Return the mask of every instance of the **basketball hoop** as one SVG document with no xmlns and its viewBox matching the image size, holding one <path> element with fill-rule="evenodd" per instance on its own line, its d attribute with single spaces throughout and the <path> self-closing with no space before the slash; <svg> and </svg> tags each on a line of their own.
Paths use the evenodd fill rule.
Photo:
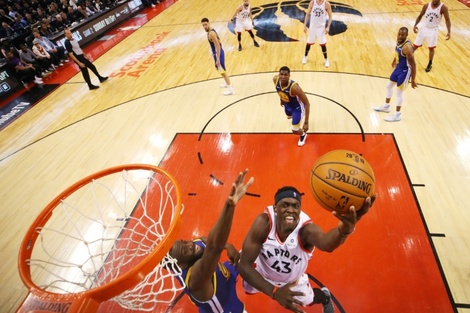
<svg viewBox="0 0 470 313">
<path fill-rule="evenodd" d="M 158 167 L 142 164 L 128 164 L 102 170 L 81 180 L 69 187 L 46 206 L 27 231 L 20 249 L 18 263 L 20 276 L 30 292 L 17 312 L 29 312 L 39 310 L 46 312 L 96 312 L 101 303 L 110 299 L 125 308 L 151 312 L 158 304 L 172 302 L 182 287 L 175 279 L 181 272 L 175 260 L 167 254 L 173 243 L 180 227 L 180 219 L 183 209 L 179 187 L 171 175 Z"/>
</svg>

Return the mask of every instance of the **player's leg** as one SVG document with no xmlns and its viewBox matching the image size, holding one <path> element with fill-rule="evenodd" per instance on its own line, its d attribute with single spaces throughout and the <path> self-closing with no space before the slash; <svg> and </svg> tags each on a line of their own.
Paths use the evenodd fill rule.
<svg viewBox="0 0 470 313">
<path fill-rule="evenodd" d="M 408 71 L 404 73 L 402 72 L 398 74 L 398 78 L 396 83 L 397 87 L 396 112 L 385 118 L 384 120 L 388 122 L 396 122 L 401 120 L 401 109 L 403 102 L 403 93 L 406 88 L 411 77 L 411 70 L 409 69 Z"/>
<path fill-rule="evenodd" d="M 320 48 L 321 46 L 322 53 L 324 57 L 324 63 L 325 67 L 329 67 L 330 65 L 330 63 L 328 59 L 327 52 L 326 44 L 327 42 L 326 38 L 325 27 L 320 27 L 318 28 L 317 29 L 317 39 L 318 37 Z"/>
<path fill-rule="evenodd" d="M 242 50 L 241 39 L 241 34 L 243 30 L 243 26 L 241 21 L 238 19 L 236 19 L 235 28 L 235 32 L 237 33 L 238 47 L 238 51 L 240 51 Z"/>
<path fill-rule="evenodd" d="M 253 30 L 253 22 L 249 19 L 247 19 L 244 25 L 245 29 L 249 34 L 253 41 L 255 47 L 259 47 L 259 45 L 256 40 L 252 30 Z"/>
<path fill-rule="evenodd" d="M 298 146 L 302 146 L 306 143 L 307 133 L 303 130 L 302 126 L 302 121 L 304 117 L 304 109 L 303 104 L 301 107 L 297 109 L 292 111 L 292 131 L 294 134 L 298 134 L 299 136 Z"/>
<path fill-rule="evenodd" d="M 316 36 L 315 27 L 311 26 L 308 29 L 308 34 L 307 43 L 305 49 L 305 53 L 302 62 L 302 64 L 306 64 L 308 60 L 308 54 L 312 45 L 314 44 L 316 40 Z"/>
<path fill-rule="evenodd" d="M 436 29 L 432 31 L 432 32 L 427 38 L 428 47 L 429 51 L 429 61 L 427 66 L 425 70 L 426 72 L 430 72 L 432 68 L 432 64 L 435 52 L 435 48 L 437 47 L 438 31 L 437 27 Z"/>
<path fill-rule="evenodd" d="M 225 54 L 223 49 L 221 49 L 220 56 L 220 63 L 221 67 L 219 68 L 218 69 L 219 72 L 224 79 L 226 85 L 227 91 L 226 91 L 222 94 L 227 95 L 231 95 L 235 93 L 231 84 L 231 80 L 226 71 L 225 60 Z"/>
<path fill-rule="evenodd" d="M 386 92 L 385 103 L 381 105 L 374 108 L 375 111 L 382 112 L 386 112 L 386 113 L 390 112 L 390 103 L 392 96 L 393 92 L 393 88 L 396 84 L 396 82 L 398 79 L 398 74 L 396 70 L 395 70 L 390 77 L 390 81 L 387 83 L 386 88 Z"/>
</svg>

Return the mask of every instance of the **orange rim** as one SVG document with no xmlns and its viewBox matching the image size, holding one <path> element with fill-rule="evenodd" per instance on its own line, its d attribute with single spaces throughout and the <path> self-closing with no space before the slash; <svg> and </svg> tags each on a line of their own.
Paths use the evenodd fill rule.
<svg viewBox="0 0 470 313">
<path fill-rule="evenodd" d="M 171 248 L 179 229 L 181 223 L 182 205 L 181 191 L 174 177 L 164 170 L 155 166 L 146 164 L 126 164 L 105 169 L 85 177 L 69 187 L 51 201 L 30 226 L 21 244 L 18 259 L 18 266 L 21 279 L 33 295 L 40 295 L 41 298 L 56 302 L 70 301 L 74 302 L 78 300 L 91 299 L 103 302 L 118 295 L 139 283 L 147 274 L 151 272 Z M 80 188 L 93 180 L 118 172 L 123 170 L 147 170 L 162 174 L 168 177 L 175 187 L 176 193 L 176 205 L 175 216 L 172 220 L 171 224 L 160 244 L 142 261 L 126 273 L 105 285 L 83 292 L 72 294 L 61 294 L 49 292 L 40 288 L 31 280 L 30 266 L 25 261 L 31 258 L 33 248 L 38 237 L 37 228 L 45 225 L 52 215 L 52 211 L 55 209 L 62 199 L 66 198 Z"/>
</svg>

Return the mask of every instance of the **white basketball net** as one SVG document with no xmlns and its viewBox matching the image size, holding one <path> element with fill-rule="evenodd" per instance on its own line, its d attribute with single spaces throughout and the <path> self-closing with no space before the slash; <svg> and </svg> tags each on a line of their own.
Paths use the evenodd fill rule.
<svg viewBox="0 0 470 313">
<path fill-rule="evenodd" d="M 43 228 L 37 228 L 39 237 L 35 244 L 32 256 L 29 262 L 32 280 L 43 290 L 56 293 L 76 293 L 90 290 L 109 283 L 127 272 L 142 261 L 157 247 L 164 237 L 176 213 L 176 187 L 166 175 L 146 170 L 126 170 L 102 177 L 83 186 L 62 201 L 52 212 L 52 216 Z M 179 292 L 183 288 L 176 278 L 181 272 L 174 259 L 167 255 L 139 284 L 112 299 L 125 308 L 151 312 L 159 303 L 171 303 Z"/>
</svg>

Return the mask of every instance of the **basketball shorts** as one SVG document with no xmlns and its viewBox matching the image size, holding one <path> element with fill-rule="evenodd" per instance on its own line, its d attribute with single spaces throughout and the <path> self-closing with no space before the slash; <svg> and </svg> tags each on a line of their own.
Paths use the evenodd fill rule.
<svg viewBox="0 0 470 313">
<path fill-rule="evenodd" d="M 302 302 L 305 305 L 311 305 L 314 299 L 314 295 L 313 290 L 309 282 L 308 276 L 304 273 L 298 280 L 296 284 L 289 288 L 293 291 L 296 291 L 304 293 L 304 296 L 296 296 L 295 298 Z M 255 294 L 259 292 L 259 291 L 250 285 L 243 279 L 242 284 L 244 289 L 247 294 Z M 265 278 L 267 281 L 276 286 L 281 287 L 285 285 L 285 283 L 277 283 Z"/>
<path fill-rule="evenodd" d="M 390 77 L 390 80 L 396 83 L 398 88 L 400 88 L 405 89 L 411 77 L 411 69 L 409 68 L 404 69 L 400 68 L 395 68 Z"/>
<path fill-rule="evenodd" d="M 326 40 L 325 27 L 316 27 L 310 26 L 308 30 L 308 33 L 307 44 L 314 44 L 317 39 L 319 44 L 322 45 L 326 44 L 327 41 Z"/>
<path fill-rule="evenodd" d="M 220 56 L 220 60 L 221 68 L 218 68 L 216 62 L 216 56 L 217 55 L 213 54 L 214 63 L 216 68 L 220 73 L 220 74 L 224 74 L 226 70 L 225 63 L 225 58 L 224 51 L 225 50 L 221 49 Z"/>
<path fill-rule="evenodd" d="M 432 28 L 422 27 L 419 31 L 417 36 L 414 42 L 414 45 L 419 47 L 423 45 L 424 41 L 426 41 L 429 48 L 433 48 L 437 46 L 438 36 L 438 27 Z"/>
<path fill-rule="evenodd" d="M 292 130 L 296 131 L 300 129 L 300 121 L 301 123 L 303 116 L 304 118 L 304 107 L 302 106 L 299 107 L 294 109 L 284 104 L 284 111 L 286 115 L 292 117 Z"/>
<path fill-rule="evenodd" d="M 251 30 L 253 29 L 253 25 L 251 19 L 247 18 L 249 19 L 237 19 L 236 22 L 235 28 L 235 32 L 239 33 L 243 31 L 244 30 Z"/>
</svg>

